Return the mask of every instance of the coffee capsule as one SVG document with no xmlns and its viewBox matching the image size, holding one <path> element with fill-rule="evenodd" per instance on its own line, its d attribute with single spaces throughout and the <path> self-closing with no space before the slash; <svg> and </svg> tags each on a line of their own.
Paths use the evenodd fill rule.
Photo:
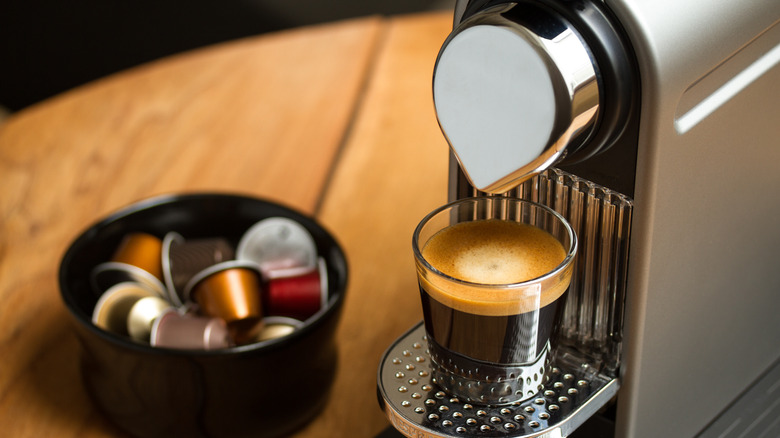
<svg viewBox="0 0 780 438">
<path fill-rule="evenodd" d="M 303 325 L 302 321 L 286 317 L 267 317 L 263 319 L 263 328 L 254 340 L 254 342 L 263 342 L 283 337 L 292 333 Z"/>
<path fill-rule="evenodd" d="M 161 258 L 162 248 L 162 241 L 157 237 L 147 233 L 138 232 L 126 235 L 122 240 L 112 256 L 111 261 L 116 262 L 124 263 L 138 267 L 149 273 L 159 280 L 163 280 Z"/>
<path fill-rule="evenodd" d="M 128 317 L 134 305 L 143 298 L 152 297 L 158 297 L 157 293 L 153 291 L 141 284 L 133 282 L 123 282 L 114 285 L 104 292 L 98 300 L 93 310 L 92 321 L 94 324 L 102 329 L 121 335 L 128 336 Z"/>
<path fill-rule="evenodd" d="M 162 243 L 161 262 L 163 278 L 167 291 L 169 301 L 177 307 L 181 307 L 183 305 L 183 301 L 179 295 L 177 287 L 172 274 L 171 257 L 171 250 L 173 246 L 178 245 L 184 242 L 184 238 L 179 234 L 175 232 L 169 232 L 164 237 Z"/>
<path fill-rule="evenodd" d="M 197 304 L 201 313 L 207 316 L 222 318 L 227 324 L 235 341 L 240 344 L 249 341 L 255 336 L 262 326 L 262 290 L 261 277 L 256 265 L 250 262 L 234 260 L 217 264 L 203 270 L 194 276 L 185 288 L 185 296 Z"/>
<path fill-rule="evenodd" d="M 238 259 L 256 262 L 265 278 L 294 275 L 302 271 L 308 271 L 315 269 L 317 261 L 317 249 L 314 241 L 308 230 L 299 223 L 291 219 L 280 217 L 271 217 L 258 222 L 245 232 L 239 242 L 236 253 Z"/>
<path fill-rule="evenodd" d="M 150 339 L 151 346 L 180 349 L 211 350 L 230 347 L 232 343 L 228 329 L 224 321 L 218 318 L 202 317 L 190 315 L 183 315 L 172 309 L 168 309 L 153 322 Z"/>
<path fill-rule="evenodd" d="M 127 331 L 131 338 L 143 342 L 149 342 L 154 321 L 166 311 L 172 308 L 171 304 L 166 300 L 157 296 L 150 296 L 139 299 L 131 308 L 127 317 Z"/>
<path fill-rule="evenodd" d="M 292 277 L 275 278 L 268 281 L 264 297 L 264 306 L 267 316 L 284 316 L 300 320 L 306 320 L 326 306 L 328 292 L 327 269 L 324 259 L 319 259 L 318 268 L 305 274 Z"/>
<path fill-rule="evenodd" d="M 153 291 L 159 296 L 165 298 L 167 295 L 166 289 L 162 282 L 156 277 L 147 271 L 137 266 L 121 262 L 110 261 L 102 263 L 95 267 L 92 271 L 91 276 L 91 280 L 93 287 L 100 295 L 115 285 L 126 282 L 138 283 Z"/>
<path fill-rule="evenodd" d="M 235 255 L 233 249 L 225 239 L 221 238 L 185 239 L 177 233 L 171 231 L 163 238 L 162 258 L 163 275 L 168 292 L 170 301 L 179 307 L 184 303 L 183 295 L 186 285 L 195 275 L 210 266 L 233 259 Z"/>
</svg>

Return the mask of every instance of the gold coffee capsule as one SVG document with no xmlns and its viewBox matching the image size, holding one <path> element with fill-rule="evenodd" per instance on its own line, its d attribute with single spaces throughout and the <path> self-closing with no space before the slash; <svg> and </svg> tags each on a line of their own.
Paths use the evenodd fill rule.
<svg viewBox="0 0 780 438">
<path fill-rule="evenodd" d="M 158 238 L 150 234 L 144 233 L 132 233 L 125 236 L 122 240 L 112 256 L 111 261 L 129 264 L 140 268 L 151 274 L 159 280 L 163 280 L 161 259 L 162 249 L 162 241 Z"/>
<path fill-rule="evenodd" d="M 200 272 L 190 281 L 185 289 L 185 295 L 199 306 L 200 312 L 205 315 L 220 318 L 226 321 L 236 342 L 240 344 L 252 340 L 262 326 L 262 300 L 261 277 L 254 263 L 234 260 L 214 265 Z"/>
<path fill-rule="evenodd" d="M 169 302 L 157 296 L 151 296 L 139 299 L 131 308 L 127 318 L 127 330 L 131 338 L 144 342 L 149 342 L 153 324 L 155 320 L 163 314 L 167 310 L 172 308 Z"/>
<path fill-rule="evenodd" d="M 232 344 L 227 326 L 224 321 L 218 318 L 200 317 L 192 315 L 183 315 L 172 309 L 168 309 L 153 323 L 150 341 L 152 346 L 181 349 L 210 350 L 230 347 Z"/>
<path fill-rule="evenodd" d="M 226 240 L 222 238 L 185 239 L 174 231 L 167 234 L 163 240 L 162 258 L 163 276 L 172 302 L 178 306 L 183 304 L 183 293 L 187 283 L 199 272 L 211 266 L 234 258 L 234 250 Z"/>
<path fill-rule="evenodd" d="M 97 326 L 108 331 L 125 336 L 129 335 L 128 328 L 128 317 L 133 306 L 140 300 L 147 297 L 153 297 L 157 296 L 155 292 L 140 284 L 132 282 L 124 282 L 115 285 L 102 294 L 98 300 L 93 311 L 92 322 Z"/>
<path fill-rule="evenodd" d="M 254 342 L 263 342 L 287 336 L 295 331 L 303 325 L 303 322 L 292 318 L 282 317 L 267 317 L 263 319 L 263 327 L 262 329 L 254 340 Z"/>
</svg>

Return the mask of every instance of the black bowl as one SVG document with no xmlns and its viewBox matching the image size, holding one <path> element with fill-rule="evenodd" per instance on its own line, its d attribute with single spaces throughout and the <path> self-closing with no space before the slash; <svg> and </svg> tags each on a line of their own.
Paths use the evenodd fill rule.
<svg viewBox="0 0 780 438">
<path fill-rule="evenodd" d="M 279 436 L 300 427 L 319 411 L 327 398 L 338 365 L 334 332 L 340 315 L 347 283 L 347 263 L 342 249 L 332 236 L 311 218 L 277 204 L 239 195 L 208 193 L 164 196 L 138 202 L 91 226 L 75 239 L 63 257 L 58 274 L 62 299 L 73 318 L 82 348 L 82 377 L 87 390 L 101 411 L 120 428 L 139 437 Z M 162 238 L 168 231 L 175 231 L 188 238 L 223 237 L 235 245 L 247 229 L 264 218 L 280 216 L 295 219 L 313 235 L 319 254 L 327 262 L 329 295 L 326 309 L 306 321 L 302 327 L 288 336 L 258 343 L 208 351 L 182 350 L 152 347 L 100 329 L 91 322 L 91 314 L 98 298 L 90 283 L 91 269 L 110 258 L 123 236 L 130 232 L 146 232 Z"/>
</svg>

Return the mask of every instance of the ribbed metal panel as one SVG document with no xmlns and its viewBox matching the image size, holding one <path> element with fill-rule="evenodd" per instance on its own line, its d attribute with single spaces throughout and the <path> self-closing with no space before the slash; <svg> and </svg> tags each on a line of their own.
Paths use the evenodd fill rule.
<svg viewBox="0 0 780 438">
<path fill-rule="evenodd" d="M 584 355 L 589 364 L 614 377 L 620 364 L 626 282 L 633 201 L 626 196 L 561 170 L 552 168 L 506 194 L 537 202 L 551 207 L 567 219 L 577 234 L 579 243 L 578 256 L 563 320 L 561 343 L 573 348 Z"/>
</svg>

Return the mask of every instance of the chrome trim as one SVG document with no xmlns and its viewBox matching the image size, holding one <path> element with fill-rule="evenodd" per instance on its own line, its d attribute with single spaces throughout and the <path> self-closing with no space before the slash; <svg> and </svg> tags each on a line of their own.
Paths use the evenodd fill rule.
<svg viewBox="0 0 780 438">
<path fill-rule="evenodd" d="M 436 62 L 433 82 L 435 107 L 440 126 L 470 183 L 482 191 L 496 194 L 505 192 L 549 167 L 564 157 L 568 146 L 574 137 L 594 128 L 599 113 L 600 87 L 596 63 L 583 40 L 562 17 L 527 4 L 507 3 L 487 9 L 469 17 L 456 27 L 443 45 Z M 544 23 L 525 22 L 526 8 L 531 8 L 534 15 L 544 15 Z M 525 54 L 523 69 L 512 63 L 510 53 Z"/>
</svg>

